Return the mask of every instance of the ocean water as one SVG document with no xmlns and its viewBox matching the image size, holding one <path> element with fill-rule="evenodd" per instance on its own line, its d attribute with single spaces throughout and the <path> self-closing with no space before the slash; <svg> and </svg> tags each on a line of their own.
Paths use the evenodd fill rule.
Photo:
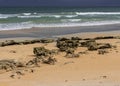
<svg viewBox="0 0 120 86">
<path fill-rule="evenodd" d="M 92 26 L 99 25 L 116 24 L 120 24 L 120 7 L 97 7 L 89 8 L 69 7 L 65 8 L 65 7 L 31 7 L 13 7 L 7 8 L 9 7 L 3 8 L 1 6 L 0 11 L 0 30 L 6 30 L 23 29 L 28 29 L 34 27 L 66 27 L 83 26 Z"/>
</svg>

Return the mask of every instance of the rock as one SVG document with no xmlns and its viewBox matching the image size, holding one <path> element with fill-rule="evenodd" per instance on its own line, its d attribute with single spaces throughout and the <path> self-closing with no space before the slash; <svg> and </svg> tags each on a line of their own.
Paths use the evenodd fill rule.
<svg viewBox="0 0 120 86">
<path fill-rule="evenodd" d="M 79 54 L 75 54 L 74 52 L 76 51 L 72 48 L 70 48 L 66 50 L 66 54 L 65 57 L 71 58 L 75 58 L 79 57 Z"/>
<path fill-rule="evenodd" d="M 35 66 L 39 67 L 40 65 L 38 64 L 42 61 L 38 58 L 33 58 L 33 59 L 27 62 L 26 65 L 28 67 L 34 66 L 33 67 Z"/>
<path fill-rule="evenodd" d="M 89 51 L 90 50 L 91 51 L 100 49 L 113 48 L 111 47 L 113 46 L 108 43 L 96 43 L 96 41 L 94 40 L 88 40 L 90 41 L 81 42 L 81 47 L 87 47 Z"/>
<path fill-rule="evenodd" d="M 19 42 L 24 45 L 31 44 L 31 41 L 29 40 L 24 40 L 26 41 Z"/>
<path fill-rule="evenodd" d="M 54 58 L 50 57 L 46 60 L 43 60 L 43 63 L 54 65 L 56 61 L 57 62 L 58 61 Z"/>
<path fill-rule="evenodd" d="M 33 53 L 37 56 L 48 56 L 49 52 L 49 50 L 44 48 L 45 47 L 36 47 L 33 49 Z"/>
<path fill-rule="evenodd" d="M 71 39 L 65 38 L 58 38 L 57 42 L 62 41 L 66 41 Z"/>
<path fill-rule="evenodd" d="M 87 47 L 94 43 L 95 45 L 96 41 L 94 40 L 89 40 L 81 42 L 81 47 Z"/>
<path fill-rule="evenodd" d="M 112 47 L 113 46 L 108 43 L 102 43 L 104 44 L 100 44 L 98 47 L 98 49 L 101 49 L 112 48 Z"/>
<path fill-rule="evenodd" d="M 64 65 L 70 64 L 71 63 L 75 63 L 72 61 L 68 61 L 70 62 L 65 62 Z"/>
<path fill-rule="evenodd" d="M 41 43 L 50 43 L 54 42 L 54 39 L 41 39 L 41 41 L 40 39 Z"/>
<path fill-rule="evenodd" d="M 0 60 L 0 69 L 3 70 L 10 71 L 15 69 L 16 68 L 15 61 L 13 60 Z"/>
<path fill-rule="evenodd" d="M 16 51 L 15 50 L 11 50 L 10 53 L 16 53 Z"/>
<path fill-rule="evenodd" d="M 58 39 L 57 42 L 57 47 L 58 47 L 60 51 L 65 51 L 69 48 L 75 48 L 79 47 L 79 40 L 73 40 L 69 39 L 65 38 L 67 39 L 63 38 L 65 39 L 61 38 L 63 39 Z"/>
<path fill-rule="evenodd" d="M 90 40 L 92 41 L 87 41 L 86 45 L 89 51 L 90 49 L 90 51 L 97 50 L 98 49 L 98 45 L 95 40 Z"/>
<path fill-rule="evenodd" d="M 2 47 L 12 45 L 18 44 L 13 40 L 6 40 L 5 42 L 1 42 L 0 45 Z"/>
<path fill-rule="evenodd" d="M 82 51 L 84 52 L 77 52 L 80 54 L 88 54 L 88 52 L 86 51 Z"/>
<path fill-rule="evenodd" d="M 12 78 L 15 78 L 15 74 L 13 74 L 9 76 Z"/>
<path fill-rule="evenodd" d="M 71 37 L 71 40 L 82 40 L 82 38 L 76 37 Z"/>
<path fill-rule="evenodd" d="M 103 55 L 107 53 L 108 53 L 108 51 L 104 49 L 99 49 L 98 52 L 98 54 L 102 54 Z"/>
<path fill-rule="evenodd" d="M 104 36 L 106 37 L 102 36 L 104 37 L 98 37 L 94 38 L 95 40 L 106 39 L 113 39 L 117 37 L 112 36 Z"/>
<path fill-rule="evenodd" d="M 4 47 L 5 45 L 5 43 L 4 42 L 0 42 L 0 47 Z"/>
<path fill-rule="evenodd" d="M 26 67 L 26 65 L 22 64 L 24 63 L 13 61 L 15 60 L 8 59 L 10 60 L 0 60 L 0 70 L 2 70 L 11 71 L 21 67 Z"/>
<path fill-rule="evenodd" d="M 64 56 L 68 57 L 70 55 L 68 54 L 73 55 L 75 51 L 73 48 L 72 48 L 70 48 L 66 50 L 66 55 Z"/>
</svg>

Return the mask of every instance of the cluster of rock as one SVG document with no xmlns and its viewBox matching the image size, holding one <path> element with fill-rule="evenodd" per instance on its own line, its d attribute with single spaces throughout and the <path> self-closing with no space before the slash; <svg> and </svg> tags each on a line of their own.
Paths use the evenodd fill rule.
<svg viewBox="0 0 120 86">
<path fill-rule="evenodd" d="M 98 43 L 94 40 L 86 40 L 88 41 L 81 42 L 81 46 L 83 47 L 87 47 L 88 49 L 88 50 L 92 51 L 95 50 L 102 49 L 113 48 L 111 47 L 113 46 L 108 43 Z"/>
<path fill-rule="evenodd" d="M 101 51 L 105 51 L 105 49 L 108 49 L 113 47 L 111 44 L 107 43 L 97 43 L 96 40 L 99 39 L 103 39 L 101 38 L 106 39 L 115 38 L 113 37 L 102 37 L 91 39 L 87 38 L 89 39 L 82 39 L 78 37 L 73 37 L 69 39 L 67 38 L 60 38 L 57 40 L 57 44 L 56 44 L 60 51 L 62 51 L 66 52 L 66 56 L 73 57 L 79 57 L 79 54 L 76 55 L 74 52 L 75 52 L 76 48 L 81 47 L 88 47 L 86 48 L 90 51 L 100 50 L 97 52 Z"/>
<path fill-rule="evenodd" d="M 25 64 L 24 63 L 13 60 L 9 59 L 11 60 L 0 60 L 0 70 L 3 70 L 10 71 L 14 70 L 18 68 L 25 67 Z"/>
<path fill-rule="evenodd" d="M 76 49 L 79 45 L 79 39 L 75 39 L 71 38 L 72 39 L 64 38 L 58 38 L 57 42 L 57 46 L 60 50 L 61 51 L 65 51 L 70 48 Z"/>
<path fill-rule="evenodd" d="M 12 71 L 17 71 L 9 77 L 13 78 L 17 75 L 23 75 L 23 73 L 24 69 L 28 68 L 39 67 L 40 65 L 40 63 L 50 64 L 53 65 L 57 62 L 56 58 L 53 58 L 54 55 L 58 54 L 58 50 L 55 49 L 49 50 L 43 47 L 35 47 L 33 50 L 34 55 L 35 53 L 35 57 L 34 58 L 30 60 L 25 63 L 13 60 L 13 59 L 4 60 L 0 60 L 0 70 L 7 71 L 5 72 Z M 32 68 L 31 71 L 32 72 L 33 72 Z"/>
<path fill-rule="evenodd" d="M 30 60 L 25 63 L 19 62 L 20 61 L 10 60 L 0 60 L 0 70 L 4 70 L 9 71 L 16 70 L 20 68 L 39 67 L 41 63 L 49 64 L 53 65 L 57 62 L 56 58 L 53 57 L 58 54 L 61 50 L 61 52 L 65 52 L 66 53 L 65 57 L 69 57 L 71 58 L 75 57 L 79 57 L 80 54 L 86 54 L 86 52 L 78 52 L 76 55 L 75 50 L 79 47 L 85 47 L 89 50 L 87 51 L 93 51 L 97 50 L 98 52 L 98 54 L 102 54 L 102 55 L 106 53 L 109 53 L 107 52 L 109 51 L 105 50 L 113 47 L 111 44 L 107 43 L 97 43 L 96 40 L 102 39 L 106 39 L 115 38 L 113 37 L 99 37 L 92 39 L 82 39 L 78 37 L 71 37 L 73 38 L 68 39 L 70 38 L 58 38 L 56 46 L 60 49 L 54 49 L 50 50 L 45 48 L 46 47 L 37 47 L 33 48 L 33 52 L 35 55 L 35 57 L 34 58 Z M 4 47 L 2 46 L 15 45 L 19 45 L 24 44 L 22 45 L 37 43 L 50 43 L 55 41 L 52 39 L 42 39 L 40 40 L 32 40 L 28 41 L 28 40 L 20 42 L 15 42 L 14 40 L 4 41 L 6 42 L 2 42 L 1 41 L 0 46 Z M 15 73 L 20 74 L 22 75 L 23 74 L 19 71 Z M 15 75 L 11 75 L 12 78 Z M 33 72 L 33 70 L 30 71 Z"/>
<path fill-rule="evenodd" d="M 82 40 L 78 37 L 72 37 L 71 39 L 65 38 L 58 38 L 56 46 L 58 47 L 60 51 L 65 52 L 66 52 L 66 55 L 64 56 L 69 57 L 79 57 L 79 54 L 75 54 L 75 50 L 80 46 L 80 42 L 78 41 Z"/>
<path fill-rule="evenodd" d="M 13 45 L 24 45 L 38 43 L 50 43 L 54 42 L 54 39 L 36 39 L 34 40 L 26 40 L 18 42 L 13 40 L 7 40 L 4 42 L 0 42 L 0 47 L 8 46 Z"/>
<path fill-rule="evenodd" d="M 33 49 L 33 53 L 34 53 L 36 57 L 29 61 L 25 64 L 21 63 L 22 62 L 17 62 L 13 60 L 0 60 L 0 69 L 3 69 L 7 71 L 16 69 L 17 68 L 22 67 L 35 66 L 39 66 L 39 63 L 56 64 L 54 63 L 57 61 L 53 56 L 58 54 L 59 51 L 65 52 L 67 54 L 64 56 L 69 57 L 79 57 L 79 54 L 82 54 L 80 53 L 75 54 L 75 50 L 79 47 L 87 47 L 89 51 L 91 51 L 98 50 L 98 54 L 102 54 L 109 53 L 105 50 L 110 48 L 114 47 L 108 43 L 97 43 L 96 40 L 92 39 L 87 39 L 87 40 L 79 38 L 80 37 L 73 37 L 69 39 L 67 38 L 58 38 L 56 46 L 60 49 L 59 50 L 53 49 L 54 50 L 49 50 L 44 47 L 36 47 Z M 48 39 L 50 40 L 41 39 L 43 40 L 33 40 L 29 41 L 19 42 L 21 44 L 28 44 L 40 42 L 45 43 L 50 43 L 54 41 L 55 40 Z M 1 43 L 1 46 L 11 45 L 18 44 L 18 43 L 12 40 L 8 41 L 7 41 L 3 43 Z M 105 37 L 108 38 L 114 38 L 112 37 Z M 98 38 L 96 39 L 100 39 L 102 38 Z"/>
<path fill-rule="evenodd" d="M 32 65 L 39 66 L 39 63 L 45 63 L 54 65 L 56 61 L 57 62 L 58 61 L 54 58 L 52 57 L 57 54 L 58 54 L 58 50 L 52 49 L 54 50 L 49 50 L 44 47 L 36 47 L 33 49 L 33 53 L 34 53 L 36 57 L 29 61 L 26 65 L 29 66 L 27 65 L 31 66 Z"/>
</svg>

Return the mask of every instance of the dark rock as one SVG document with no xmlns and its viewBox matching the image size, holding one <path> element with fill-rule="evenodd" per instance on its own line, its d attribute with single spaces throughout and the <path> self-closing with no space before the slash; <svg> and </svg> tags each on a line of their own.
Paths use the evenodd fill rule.
<svg viewBox="0 0 120 86">
<path fill-rule="evenodd" d="M 104 55 L 104 54 L 108 53 L 108 51 L 104 49 L 99 49 L 98 52 L 98 54 Z"/>
<path fill-rule="evenodd" d="M 98 49 L 102 49 L 113 48 L 111 47 L 113 46 L 108 43 L 101 43 L 103 44 L 99 44 Z"/>
</svg>

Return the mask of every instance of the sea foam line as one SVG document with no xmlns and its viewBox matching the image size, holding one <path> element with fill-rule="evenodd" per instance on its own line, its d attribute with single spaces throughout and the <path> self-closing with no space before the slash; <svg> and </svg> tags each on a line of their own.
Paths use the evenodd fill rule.
<svg viewBox="0 0 120 86">
<path fill-rule="evenodd" d="M 120 15 L 120 12 L 76 12 L 77 15 Z"/>
<path fill-rule="evenodd" d="M 80 23 L 66 23 L 52 24 L 37 24 L 32 22 L 28 22 L 16 23 L 4 24 L 0 24 L 0 30 L 9 30 L 22 29 L 29 29 L 33 27 L 72 27 L 85 26 L 96 26 L 105 25 L 116 24 L 120 24 L 120 21 L 101 21 L 97 22 L 93 21 L 95 22 L 86 22 L 82 23 L 84 22 Z"/>
<path fill-rule="evenodd" d="M 10 18 L 14 17 L 23 18 L 33 18 L 46 17 L 50 17 L 59 18 L 64 17 L 69 18 L 76 17 L 80 15 L 84 15 L 82 16 L 87 15 L 120 15 L 120 12 L 73 12 L 71 13 L 67 12 L 63 14 L 62 13 L 56 14 L 58 13 L 26 13 L 12 14 L 0 14 L 0 19 Z"/>
</svg>

